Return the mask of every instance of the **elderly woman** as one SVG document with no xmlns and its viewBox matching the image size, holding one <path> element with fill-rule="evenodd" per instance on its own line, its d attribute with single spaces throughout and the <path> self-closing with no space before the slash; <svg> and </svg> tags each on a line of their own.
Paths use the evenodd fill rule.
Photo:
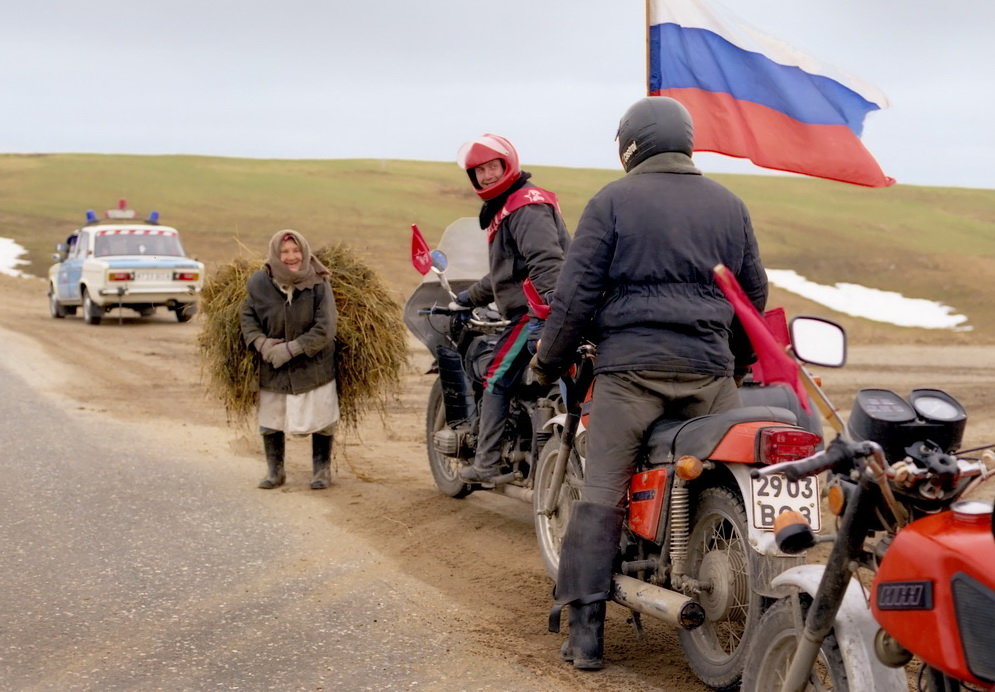
<svg viewBox="0 0 995 692">
<path fill-rule="evenodd" d="M 335 379 L 335 338 L 337 314 L 333 293 L 328 281 L 329 271 L 312 255 L 307 240 L 296 230 L 281 230 L 270 239 L 268 257 L 263 268 L 249 277 L 247 296 L 241 307 L 241 327 L 245 344 L 259 353 L 259 420 L 268 468 L 267 476 L 258 483 L 258 488 L 271 489 L 284 484 L 285 434 L 311 435 L 313 468 L 311 489 L 325 489 L 331 481 L 330 466 L 332 440 L 339 413 Z"/>
</svg>

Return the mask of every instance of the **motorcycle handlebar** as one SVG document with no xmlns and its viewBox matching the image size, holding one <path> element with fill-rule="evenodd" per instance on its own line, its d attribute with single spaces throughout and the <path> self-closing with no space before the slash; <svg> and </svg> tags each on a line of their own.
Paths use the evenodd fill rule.
<svg viewBox="0 0 995 692">
<path fill-rule="evenodd" d="M 876 443 L 869 441 L 853 442 L 835 438 L 826 449 L 802 460 L 783 462 L 765 467 L 751 470 L 751 476 L 755 478 L 775 474 L 783 474 L 788 480 L 795 481 L 838 466 L 850 465 L 858 458 L 870 456 L 875 453 L 875 448 L 881 449 Z"/>
</svg>

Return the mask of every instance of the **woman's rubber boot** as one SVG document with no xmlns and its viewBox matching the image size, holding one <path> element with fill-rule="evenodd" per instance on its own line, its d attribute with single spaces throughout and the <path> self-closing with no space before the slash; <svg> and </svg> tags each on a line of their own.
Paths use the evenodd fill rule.
<svg viewBox="0 0 995 692">
<path fill-rule="evenodd" d="M 561 650 L 561 657 L 581 670 L 600 670 L 603 666 L 603 648 L 606 601 L 610 598 L 613 562 L 617 552 L 624 515 L 622 508 L 581 501 L 574 504 L 570 521 L 563 540 L 554 595 L 554 604 L 549 616 L 549 631 L 558 632 L 560 627 L 560 616 L 563 606 L 569 606 L 569 638 Z"/>
<path fill-rule="evenodd" d="M 268 470 L 268 475 L 260 481 L 257 487 L 263 489 L 272 489 L 283 485 L 285 481 L 284 461 L 285 449 L 285 437 L 282 430 L 262 435 Z"/>
<path fill-rule="evenodd" d="M 317 490 L 327 488 L 331 482 L 330 470 L 331 452 L 333 436 L 314 433 L 312 436 L 312 450 L 313 472 L 310 488 Z"/>
</svg>

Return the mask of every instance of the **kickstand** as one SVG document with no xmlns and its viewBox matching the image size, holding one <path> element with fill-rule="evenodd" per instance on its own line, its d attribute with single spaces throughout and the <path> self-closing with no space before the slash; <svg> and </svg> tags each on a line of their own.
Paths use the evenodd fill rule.
<svg viewBox="0 0 995 692">
<path fill-rule="evenodd" d="M 634 630 L 638 638 L 642 640 L 645 635 L 641 619 L 641 613 L 632 610 L 628 622 L 632 624 Z"/>
</svg>

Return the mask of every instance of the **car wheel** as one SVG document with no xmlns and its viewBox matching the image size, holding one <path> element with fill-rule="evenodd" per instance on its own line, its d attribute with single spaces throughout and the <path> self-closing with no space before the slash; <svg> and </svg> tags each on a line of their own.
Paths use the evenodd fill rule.
<svg viewBox="0 0 995 692">
<path fill-rule="evenodd" d="M 91 325 L 100 325 L 103 314 L 103 309 L 92 301 L 87 290 L 83 287 L 82 292 L 82 306 L 84 322 Z"/>
<path fill-rule="evenodd" d="M 193 317 L 196 312 L 196 306 L 193 304 L 178 305 L 174 311 L 178 322 L 183 323 L 187 322 Z"/>
<path fill-rule="evenodd" d="M 65 318 L 67 314 L 66 308 L 57 298 L 54 285 L 50 285 L 49 294 L 49 304 L 51 317 L 58 319 Z"/>
</svg>

